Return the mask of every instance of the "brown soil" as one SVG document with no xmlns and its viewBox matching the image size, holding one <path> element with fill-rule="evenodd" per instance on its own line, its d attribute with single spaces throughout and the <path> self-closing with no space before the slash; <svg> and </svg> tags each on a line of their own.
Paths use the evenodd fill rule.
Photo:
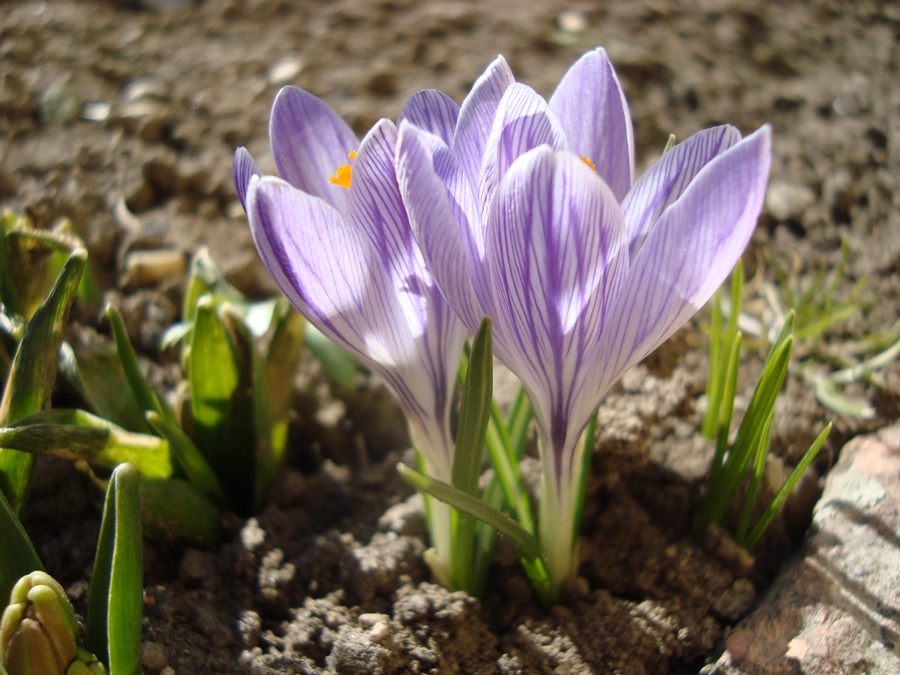
<svg viewBox="0 0 900 675">
<path fill-rule="evenodd" d="M 774 127 L 775 155 L 768 204 L 745 261 L 757 284 L 786 269 L 792 284 L 812 283 L 818 270 L 838 263 L 842 240 L 849 246 L 848 282 L 868 278 L 863 296 L 874 301 L 817 345 L 822 369 L 845 343 L 893 326 L 900 306 L 900 197 L 898 9 L 889 2 L 749 3 L 731 0 L 621 2 L 338 0 L 323 2 L 208 0 L 195 6 L 178 0 L 6 2 L 0 9 L 0 200 L 45 224 L 67 215 L 84 238 L 109 299 L 122 305 L 138 347 L 163 367 L 174 357 L 156 353 L 160 331 L 177 318 L 180 275 L 144 287 L 124 275 L 128 251 L 166 247 L 188 254 L 205 245 L 236 286 L 257 297 L 275 290 L 259 262 L 230 182 L 233 147 L 246 144 L 267 172 L 274 169 L 266 138 L 268 108 L 279 86 L 292 82 L 321 96 L 363 133 L 379 117 L 395 117 L 408 96 L 419 88 L 440 88 L 459 100 L 488 63 L 502 52 L 520 79 L 547 95 L 575 58 L 594 45 L 606 46 L 630 99 L 640 167 L 656 158 L 671 132 L 680 138 L 714 123 L 729 121 L 748 133 L 768 121 Z M 146 545 L 145 672 L 191 673 L 685 673 L 712 661 L 729 627 L 750 610 L 789 546 L 803 533 L 816 488 L 814 478 L 750 569 L 721 547 L 699 545 L 690 537 L 690 521 L 711 449 L 697 434 L 706 372 L 705 342 L 694 324 L 627 376 L 601 408 L 602 429 L 586 507 L 580 584 L 567 604 L 546 612 L 535 605 L 512 552 L 500 546 L 485 599 L 478 601 L 434 586 L 420 557 L 425 545 L 421 505 L 392 471 L 407 443 L 396 408 L 375 384 L 343 397 L 346 416 L 330 424 L 309 421 L 331 398 L 314 363 L 306 363 L 291 463 L 258 519 L 229 519 L 230 541 L 217 552 Z M 45 461 L 40 464 L 26 523 L 47 566 L 83 605 L 98 515 L 71 466 Z M 790 464 L 830 418 L 837 426 L 816 469 L 823 472 L 845 439 L 895 420 L 900 412 L 900 372 L 894 364 L 874 382 L 850 391 L 872 397 L 876 416 L 866 421 L 833 415 L 817 405 L 808 376 L 796 370 L 779 405 L 774 447 Z M 744 402 L 760 366 L 752 352 L 740 383 Z M 98 317 L 80 316 L 81 323 L 108 332 Z"/>
</svg>

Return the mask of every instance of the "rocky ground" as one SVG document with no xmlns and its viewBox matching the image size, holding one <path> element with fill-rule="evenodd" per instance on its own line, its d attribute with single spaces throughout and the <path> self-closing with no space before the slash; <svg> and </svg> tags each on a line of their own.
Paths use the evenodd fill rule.
<svg viewBox="0 0 900 675">
<path fill-rule="evenodd" d="M 836 424 L 822 457 L 753 565 L 721 543 L 693 541 L 689 528 L 711 449 L 698 435 L 707 363 L 699 319 L 632 372 L 604 403 L 586 511 L 580 587 L 568 604 L 546 612 L 535 605 L 512 552 L 500 546 L 485 598 L 480 601 L 433 586 L 421 558 L 424 544 L 421 502 L 393 474 L 407 444 L 399 414 L 374 382 L 336 400 L 313 362 L 306 363 L 291 464 L 256 519 L 229 519 L 230 542 L 215 552 L 146 544 L 144 667 L 147 673 L 644 673 L 729 672 L 890 672 L 898 669 L 898 648 L 896 426 L 900 405 L 900 370 L 895 364 L 845 391 L 872 404 L 867 419 L 824 410 L 812 393 L 816 379 L 842 366 L 862 338 L 895 329 L 900 307 L 900 93 L 895 86 L 900 11 L 890 2 L 747 3 L 736 0 L 642 0 L 637 2 L 337 0 L 325 3 L 253 0 L 10 1 L 0 7 L 0 201 L 45 225 L 67 216 L 87 243 L 107 300 L 118 303 L 150 368 L 164 368 L 176 358 L 157 349 L 160 332 L 177 318 L 185 260 L 204 245 L 234 284 L 256 298 L 275 292 L 255 253 L 230 180 L 234 146 L 246 145 L 267 172 L 274 168 L 266 137 L 268 109 L 279 86 L 293 83 L 323 97 L 362 134 L 380 117 L 395 117 L 409 94 L 426 87 L 442 89 L 458 100 L 497 53 L 504 54 L 519 78 L 546 95 L 577 56 L 598 44 L 606 47 L 630 100 L 640 169 L 658 157 L 671 132 L 681 139 L 712 123 L 731 122 L 747 133 L 768 122 L 774 127 L 775 157 L 766 208 L 747 254 L 749 311 L 766 325 L 805 288 L 824 285 L 818 274 L 837 265 L 846 246 L 846 278 L 835 291 L 836 302 L 856 298 L 858 311 L 818 339 L 798 342 L 796 363 L 777 411 L 774 448 L 786 464 L 793 464 L 829 418 Z M 42 463 L 26 521 L 49 570 L 83 603 L 98 515 L 70 466 Z M 763 347 L 750 345 L 742 372 L 739 406 L 751 392 Z M 146 251 L 167 251 L 167 272 L 146 277 L 138 263 Z M 798 551 L 823 477 L 857 436 L 831 472 L 809 536 Z M 100 318 L 81 312 L 81 329 L 109 333 Z M 340 415 L 315 417 L 323 406 Z"/>
</svg>

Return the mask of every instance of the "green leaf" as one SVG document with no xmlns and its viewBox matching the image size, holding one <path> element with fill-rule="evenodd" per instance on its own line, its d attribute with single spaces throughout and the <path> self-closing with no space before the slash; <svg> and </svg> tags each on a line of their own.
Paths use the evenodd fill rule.
<svg viewBox="0 0 900 675">
<path fill-rule="evenodd" d="M 492 392 L 492 355 L 491 320 L 485 317 L 474 339 L 465 379 L 462 395 L 452 475 L 452 482 L 455 487 L 472 495 L 477 495 L 483 455 L 485 434 L 491 416 Z"/>
<path fill-rule="evenodd" d="M 195 318 L 202 297 L 208 295 L 218 295 L 223 296 L 232 301 L 244 300 L 244 295 L 228 282 L 215 264 L 207 249 L 203 246 L 195 255 L 191 261 L 187 286 L 184 294 L 182 308 L 182 322 L 192 322 Z"/>
<path fill-rule="evenodd" d="M 788 316 L 778 337 L 769 352 L 758 384 L 727 457 L 723 458 L 721 450 L 726 442 L 730 421 L 720 429 L 719 444 L 710 477 L 708 491 L 697 520 L 697 531 L 702 533 L 709 524 L 721 523 L 732 501 L 740 481 L 765 430 L 765 422 L 771 413 L 787 372 L 793 344 L 792 328 L 793 324 L 793 311 Z M 723 403 L 734 400 L 732 393 L 723 399 Z M 721 460 L 720 466 L 715 463 Z"/>
<path fill-rule="evenodd" d="M 828 436 L 833 424 L 830 422 L 813 442 L 780 489 L 760 518 L 753 530 L 747 538 L 745 544 L 746 549 L 752 549 L 769 526 L 776 515 L 781 511 L 785 502 L 800 478 L 815 458 Z"/>
<path fill-rule="evenodd" d="M 145 534 L 152 539 L 177 546 L 192 546 L 207 549 L 213 549 L 219 546 L 225 538 L 221 522 L 222 511 L 213 504 L 194 486 L 187 481 L 175 479 L 150 479 L 140 478 L 142 522 Z"/>
<path fill-rule="evenodd" d="M 535 536 L 524 529 L 509 516 L 481 500 L 458 489 L 447 483 L 430 477 L 400 463 L 397 468 L 401 476 L 415 488 L 460 510 L 487 524 L 509 539 L 519 555 L 535 570 L 543 571 L 543 580 L 532 578 L 532 584 L 542 601 L 552 604 L 555 600 L 552 595 L 549 573 L 539 544 Z M 530 577 L 532 572 L 526 567 Z"/>
<path fill-rule="evenodd" d="M 224 503 L 225 497 L 221 484 L 215 473 L 194 443 L 181 428 L 165 419 L 156 412 L 148 412 L 147 417 L 150 424 L 160 435 L 168 441 L 172 459 L 183 474 L 199 491 L 218 504 Z"/>
<path fill-rule="evenodd" d="M 765 474 L 765 469 L 771 445 L 771 435 L 774 424 L 774 409 L 766 420 L 764 429 L 752 458 L 753 464 L 750 479 L 739 522 L 735 532 L 735 541 L 744 546 L 750 524 L 756 505 L 757 497 L 761 488 Z"/>
<path fill-rule="evenodd" d="M 130 462 L 143 475 L 148 477 L 169 478 L 172 473 L 169 444 L 166 440 L 153 435 L 129 432 L 108 421 L 81 410 L 73 409 L 53 409 L 39 412 L 29 416 L 12 425 L 0 429 L 0 445 L 23 452 L 46 455 L 74 461 L 83 460 L 112 468 L 124 462 Z"/>
<path fill-rule="evenodd" d="M 88 598 L 87 647 L 105 663 L 111 675 L 141 675 L 141 645 L 143 575 L 141 510 L 138 472 L 128 464 L 122 464 L 114 470 L 108 486 L 92 579 Z"/>
<path fill-rule="evenodd" d="M 520 385 L 518 389 L 516 397 L 508 414 L 507 422 L 512 452 L 516 462 L 523 456 L 528 437 L 528 429 L 533 416 L 533 412 L 524 387 Z"/>
<path fill-rule="evenodd" d="M 18 293 L 11 267 L 7 239 L 7 234 L 15 225 L 18 215 L 8 209 L 4 209 L 0 215 L 0 300 L 11 312 L 21 314 Z"/>
<path fill-rule="evenodd" d="M 677 141 L 675 134 L 670 134 L 667 140 L 667 142 L 664 148 L 663 155 L 676 145 Z"/>
<path fill-rule="evenodd" d="M 287 439 L 290 414 L 293 406 L 294 384 L 299 359 L 304 340 L 304 318 L 285 301 L 277 304 L 274 321 L 274 331 L 270 340 L 265 360 L 266 382 L 265 387 L 269 404 L 271 431 L 270 436 L 273 458 L 276 465 L 281 462 Z"/>
<path fill-rule="evenodd" d="M 0 491 L 0 531 L 3 543 L 0 547 L 0 608 L 5 607 L 13 587 L 20 578 L 37 570 L 43 570 L 44 568 L 31 541 L 9 503 Z"/>
<path fill-rule="evenodd" d="M 60 344 L 58 372 L 75 390 L 88 410 L 130 431 L 145 432 L 149 430 L 142 412 L 132 393 L 114 346 L 106 342 L 79 344 L 77 350 L 67 342 Z"/>
<path fill-rule="evenodd" d="M 240 315 L 232 311 L 231 304 L 224 304 L 220 310 L 231 335 L 240 366 L 240 382 L 231 399 L 226 424 L 228 444 L 226 451 L 231 459 L 229 463 L 234 476 L 231 497 L 232 504 L 240 515 L 249 515 L 256 512 L 277 473 L 271 445 L 271 410 L 269 404 L 265 365 L 255 337 Z"/>
<path fill-rule="evenodd" d="M 226 324 L 207 296 L 198 305 L 188 364 L 192 410 L 197 432 L 195 438 L 197 446 L 220 480 L 227 496 L 239 514 L 248 515 L 254 511 L 256 474 L 256 442 L 252 393 L 252 364 L 247 353 L 237 343 L 237 337 Z"/>
<path fill-rule="evenodd" d="M 462 393 L 452 474 L 452 482 L 454 487 L 472 496 L 477 496 L 479 479 L 483 460 L 486 432 L 491 415 L 493 374 L 492 357 L 491 320 L 485 317 L 474 339 Z M 472 517 L 457 512 L 451 514 L 453 525 L 452 537 L 453 549 L 448 573 L 455 587 L 477 595 L 483 587 L 483 580 L 473 577 L 476 554 L 475 522 Z"/>
<path fill-rule="evenodd" d="M 10 424 L 42 409 L 52 390 L 56 377 L 58 350 L 87 257 L 85 249 L 76 249 L 70 256 L 45 302 L 38 308 L 27 327 L 12 364 L 3 397 L 0 401 L 0 424 Z M 0 449 L 0 486 L 16 513 L 20 511 L 31 473 L 33 457 L 15 450 Z"/>
<path fill-rule="evenodd" d="M 815 382 L 815 394 L 818 401 L 825 407 L 840 414 L 861 419 L 871 419 L 875 417 L 876 411 L 870 402 L 863 397 L 848 396 L 839 390 L 832 379 L 828 377 L 822 377 Z"/>
<path fill-rule="evenodd" d="M 587 484 L 596 436 L 596 431 L 598 423 L 599 413 L 595 412 L 590 419 L 580 441 L 582 454 L 581 463 L 575 495 L 573 499 L 575 506 L 575 511 L 572 521 L 572 543 L 577 543 L 580 532 Z"/>
<path fill-rule="evenodd" d="M 107 305 L 106 311 L 112 330 L 120 362 L 134 397 L 143 412 L 154 412 L 171 424 L 176 424 L 175 412 L 162 401 L 149 385 L 140 368 L 137 357 L 127 333 L 126 327 L 119 311 L 113 305 Z"/>
</svg>

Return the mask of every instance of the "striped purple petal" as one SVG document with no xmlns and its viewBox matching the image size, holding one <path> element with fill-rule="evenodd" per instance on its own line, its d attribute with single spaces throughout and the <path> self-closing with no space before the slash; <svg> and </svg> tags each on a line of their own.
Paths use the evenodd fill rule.
<svg viewBox="0 0 900 675">
<path fill-rule="evenodd" d="M 515 80 L 507 62 L 499 55 L 474 84 L 472 89 L 461 105 L 456 129 L 451 147 L 471 186 L 477 191 L 484 152 L 498 106 L 506 90 Z"/>
<path fill-rule="evenodd" d="M 452 144 L 456 125 L 459 115 L 459 106 L 448 96 L 442 92 L 433 89 L 421 91 L 413 95 L 405 105 L 397 121 L 397 127 L 405 120 L 441 138 L 448 146 Z"/>
<path fill-rule="evenodd" d="M 347 217 L 358 230 L 366 234 L 382 268 L 387 271 L 398 298 L 403 303 L 405 313 L 421 325 L 428 310 L 425 289 L 420 288 L 422 278 L 427 276 L 422 257 L 413 235 L 401 197 L 395 169 L 397 132 L 392 122 L 382 119 L 363 139 L 355 161 L 347 205 Z"/>
<path fill-rule="evenodd" d="M 401 125 L 398 146 L 398 180 L 414 233 L 428 269 L 449 303 L 469 330 L 474 334 L 484 315 L 492 315 L 492 298 L 484 256 L 483 232 L 477 206 L 469 185 L 448 147 L 438 138 L 407 123 Z"/>
<path fill-rule="evenodd" d="M 622 207 L 629 235 L 629 245 L 632 258 L 636 255 L 648 233 L 656 223 L 661 213 L 682 195 L 701 169 L 713 159 L 741 141 L 741 132 L 728 124 L 698 132 L 669 150 L 638 180 L 623 202 Z"/>
<path fill-rule="evenodd" d="M 247 192 L 251 179 L 255 176 L 261 176 L 262 174 L 249 152 L 243 147 L 238 147 L 235 152 L 233 164 L 233 181 L 237 195 L 244 209 L 245 213 L 247 212 Z"/>
<path fill-rule="evenodd" d="M 348 154 L 357 150 L 359 141 L 348 125 L 328 106 L 314 95 L 295 87 L 284 87 L 279 92 L 273 105 L 269 126 L 270 141 L 279 174 L 289 183 L 300 190 L 323 199 L 342 212 L 345 206 L 346 189 L 329 181 L 339 167 L 349 163 Z"/>
<path fill-rule="evenodd" d="M 627 266 L 627 247 L 625 229 L 616 198 L 606 185 L 576 154 L 540 147 L 515 161 L 501 184 L 487 228 L 487 252 L 497 300 L 496 333 L 504 335 L 505 354 L 498 350 L 498 355 L 522 380 L 529 392 L 538 421 L 557 452 L 573 444 L 587 418 L 576 420 L 573 413 L 579 412 L 586 369 L 598 366 L 585 360 L 607 325 L 610 299 L 615 298 Z"/>
<path fill-rule="evenodd" d="M 601 365 L 590 387 L 597 392 L 597 402 L 622 373 L 657 347 L 703 306 L 731 271 L 749 241 L 762 207 L 771 160 L 771 129 L 765 126 L 705 165 L 679 198 L 665 210 L 637 253 L 614 307 L 608 329 L 598 344 L 593 358 Z"/>
<path fill-rule="evenodd" d="M 297 308 L 321 331 L 337 343 L 353 352 L 370 366 L 389 366 L 410 360 L 414 347 L 402 308 L 394 295 L 391 282 L 364 234 L 348 224 L 336 209 L 322 200 L 296 189 L 281 179 L 266 177 L 252 180 L 248 194 L 249 220 L 254 241 L 266 267 L 279 287 Z"/>
<path fill-rule="evenodd" d="M 569 70 L 560 82 L 549 103 L 551 109 L 559 120 L 568 141 L 568 148 L 594 164 L 598 175 L 606 181 L 620 202 L 631 188 L 634 169 L 634 146 L 632 124 L 628 104 L 616 74 L 604 50 L 599 48 L 582 56 Z"/>
<path fill-rule="evenodd" d="M 515 83 L 507 88 L 497 110 L 485 148 L 480 177 L 479 193 L 485 221 L 490 208 L 493 196 L 507 171 L 515 160 L 527 152 L 542 145 L 546 145 L 556 150 L 566 149 L 565 134 L 544 98 L 526 85 Z"/>
</svg>

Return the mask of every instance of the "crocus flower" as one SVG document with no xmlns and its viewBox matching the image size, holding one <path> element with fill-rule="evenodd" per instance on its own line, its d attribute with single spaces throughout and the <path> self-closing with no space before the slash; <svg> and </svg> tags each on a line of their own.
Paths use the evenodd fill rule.
<svg viewBox="0 0 900 675">
<path fill-rule="evenodd" d="M 399 190 L 395 165 L 397 129 L 393 121 L 381 120 L 360 142 L 346 123 L 320 99 L 298 88 L 282 88 L 274 103 L 270 124 L 270 140 L 280 177 L 263 176 L 244 147 L 235 152 L 234 183 L 249 218 L 252 235 L 264 263 L 275 282 L 302 314 L 324 334 L 354 354 L 387 384 L 405 412 L 414 446 L 423 454 L 428 473 L 444 481 L 451 481 L 453 448 L 449 425 L 451 398 L 466 331 L 434 283 L 414 239 Z M 402 115 L 440 137 L 450 139 L 459 107 L 443 94 L 431 90 L 412 97 Z M 431 528 L 438 558 L 446 560 L 450 546 L 449 511 L 442 505 L 431 510 L 432 518 L 447 521 Z"/>
<path fill-rule="evenodd" d="M 578 439 L 606 393 L 625 371 L 661 344 L 704 304 L 729 273 L 748 242 L 761 209 L 771 158 L 770 130 L 767 126 L 745 139 L 729 125 L 701 131 L 667 152 L 633 185 L 633 137 L 629 111 L 621 86 L 602 48 L 583 56 L 565 75 L 549 102 L 514 79 L 505 61 L 499 57 L 477 82 L 461 109 L 450 143 L 412 124 L 401 124 L 398 149 L 399 182 L 414 230 L 430 272 L 469 330 L 475 330 L 483 315 L 493 318 L 495 354 L 521 379 L 534 409 L 542 455 L 539 537 L 554 582 L 563 583 L 576 572 L 577 515 L 583 495 L 578 489 L 583 451 Z"/>
</svg>

